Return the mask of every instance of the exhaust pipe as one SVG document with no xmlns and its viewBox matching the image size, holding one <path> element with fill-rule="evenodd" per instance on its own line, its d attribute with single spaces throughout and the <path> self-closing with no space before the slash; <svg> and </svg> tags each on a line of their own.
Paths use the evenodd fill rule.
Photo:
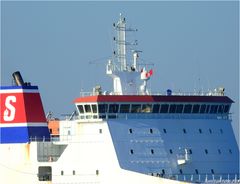
<svg viewBox="0 0 240 184">
<path fill-rule="evenodd" d="M 26 84 L 24 82 L 20 72 L 18 71 L 17 71 L 12 74 L 13 78 L 14 81 L 17 86 L 25 86 Z"/>
</svg>

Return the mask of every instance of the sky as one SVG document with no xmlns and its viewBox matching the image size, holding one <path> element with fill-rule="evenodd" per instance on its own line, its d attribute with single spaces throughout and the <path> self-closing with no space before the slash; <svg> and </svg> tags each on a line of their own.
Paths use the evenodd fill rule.
<svg viewBox="0 0 240 184">
<path fill-rule="evenodd" d="M 80 91 L 90 92 L 94 86 L 101 85 L 104 91 L 112 91 L 112 80 L 105 75 L 105 66 L 108 59 L 112 57 L 113 49 L 113 39 L 114 33 L 112 25 L 119 19 L 119 12 L 127 19 L 127 26 L 139 29 L 135 34 L 129 34 L 127 38 L 138 41 L 137 50 L 143 51 L 140 55 L 141 60 L 145 62 L 154 63 L 152 80 L 149 85 L 152 92 L 164 92 L 169 88 L 177 92 L 192 92 L 201 90 L 208 91 L 221 86 L 225 87 L 226 94 L 235 101 L 231 110 L 235 135 L 239 134 L 239 9 L 239 1 L 158 1 L 148 2 L 142 1 L 122 2 L 56 1 L 40 1 L 36 2 L 30 1 L 1 1 L 1 85 L 12 85 L 12 79 L 11 74 L 16 71 L 21 71 L 24 80 L 39 86 L 45 112 L 52 111 L 56 117 L 73 112 L 75 108 L 72 100 L 80 96 Z"/>
</svg>

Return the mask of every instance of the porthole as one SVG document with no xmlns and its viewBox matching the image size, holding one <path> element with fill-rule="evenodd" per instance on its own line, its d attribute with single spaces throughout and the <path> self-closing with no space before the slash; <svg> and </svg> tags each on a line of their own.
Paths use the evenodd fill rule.
<svg viewBox="0 0 240 184">
<path fill-rule="evenodd" d="M 198 174 L 199 173 L 197 168 L 196 170 L 195 168 L 195 173 Z"/>
<path fill-rule="evenodd" d="M 151 150 L 151 154 L 154 154 L 154 150 L 152 148 Z"/>
<path fill-rule="evenodd" d="M 183 129 L 183 133 L 186 134 L 186 129 Z"/>
<path fill-rule="evenodd" d="M 132 155 L 134 153 L 133 149 L 131 149 L 130 152 Z"/>
<path fill-rule="evenodd" d="M 131 135 L 133 131 L 131 130 L 133 129 L 129 129 L 129 132 Z"/>
<path fill-rule="evenodd" d="M 151 134 L 153 133 L 153 129 L 151 129 L 149 130 Z"/>
<path fill-rule="evenodd" d="M 214 170 L 212 169 L 211 168 L 211 173 L 214 174 Z"/>
</svg>

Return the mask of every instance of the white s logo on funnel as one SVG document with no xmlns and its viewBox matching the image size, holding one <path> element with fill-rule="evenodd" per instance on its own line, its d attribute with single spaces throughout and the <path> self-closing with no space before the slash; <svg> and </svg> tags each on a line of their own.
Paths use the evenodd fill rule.
<svg viewBox="0 0 240 184">
<path fill-rule="evenodd" d="M 6 110 L 4 111 L 4 115 L 3 117 L 4 121 L 10 121 L 14 120 L 15 116 L 16 109 L 15 108 L 11 103 L 11 102 L 15 103 L 16 101 L 16 97 L 14 96 L 8 96 L 6 99 L 5 104 Z"/>
</svg>

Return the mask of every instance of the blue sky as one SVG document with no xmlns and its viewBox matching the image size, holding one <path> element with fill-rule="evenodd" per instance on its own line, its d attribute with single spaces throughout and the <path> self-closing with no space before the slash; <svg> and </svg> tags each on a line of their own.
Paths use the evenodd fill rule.
<svg viewBox="0 0 240 184">
<path fill-rule="evenodd" d="M 144 61 L 154 63 L 154 74 L 150 83 L 153 92 L 163 92 L 170 87 L 174 91 L 180 91 L 191 92 L 202 89 L 206 91 L 221 86 L 226 87 L 226 94 L 236 102 L 232 108 L 235 133 L 239 132 L 238 124 L 239 120 L 239 5 L 238 1 L 224 2 L 199 2 L 186 1 L 170 2 L 159 1 L 151 2 L 82 2 L 78 1 L 66 2 L 30 2 L 7 2 L 1 1 L 1 85 L 11 85 L 11 74 L 15 71 L 20 70 L 25 80 L 39 86 L 46 113 L 51 110 L 57 117 L 62 114 L 71 113 L 74 109 L 72 102 L 79 94 L 80 90 L 91 91 L 93 86 L 100 84 L 104 90 L 110 91 L 113 82 L 105 74 L 105 64 L 108 58 L 112 56 L 113 34 L 112 24 L 118 20 L 120 12 L 126 17 L 128 25 L 139 30 L 135 35 L 130 34 L 130 38 L 137 39 L 139 44 L 137 49 L 142 50 L 141 57 Z"/>
</svg>

